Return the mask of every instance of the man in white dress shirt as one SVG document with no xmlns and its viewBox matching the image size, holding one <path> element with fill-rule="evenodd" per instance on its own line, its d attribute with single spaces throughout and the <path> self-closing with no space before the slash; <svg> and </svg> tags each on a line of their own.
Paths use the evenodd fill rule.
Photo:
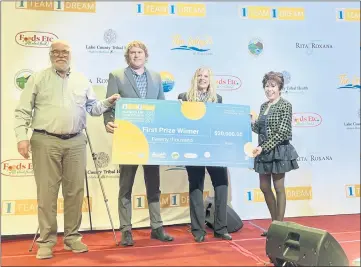
<svg viewBox="0 0 361 267">
<path fill-rule="evenodd" d="M 28 158 L 31 150 L 34 173 L 37 187 L 38 211 L 38 216 L 40 231 L 40 236 L 37 240 L 38 248 L 37 259 L 44 259 L 53 257 L 52 249 L 57 241 L 57 203 L 59 188 L 61 183 L 64 200 L 64 248 L 76 253 L 87 252 L 88 248 L 81 240 L 82 236 L 78 231 L 81 224 L 82 214 L 82 206 L 84 194 L 84 183 L 86 164 L 86 151 L 87 137 L 81 132 L 86 126 L 86 112 L 93 116 L 100 116 L 120 98 L 119 94 L 115 94 L 104 100 L 98 101 L 90 83 L 84 75 L 70 69 L 71 55 L 70 45 L 65 41 L 56 40 L 50 47 L 50 59 L 53 66 L 32 75 L 27 82 L 19 103 L 15 111 L 15 129 L 18 151 L 24 158 Z M 29 142 L 27 134 L 28 128 L 34 129 L 32 136 Z"/>
</svg>

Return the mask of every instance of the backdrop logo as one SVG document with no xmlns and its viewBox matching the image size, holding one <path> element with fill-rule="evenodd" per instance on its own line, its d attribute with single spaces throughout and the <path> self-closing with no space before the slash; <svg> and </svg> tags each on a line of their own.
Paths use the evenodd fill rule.
<svg viewBox="0 0 361 267">
<path fill-rule="evenodd" d="M 299 186 L 295 187 L 287 187 L 285 188 L 286 194 L 286 199 L 291 201 L 304 200 L 312 200 L 312 187 L 310 186 Z M 264 196 L 261 190 L 257 188 L 257 189 L 246 190 L 245 195 L 245 201 L 248 202 L 265 202 Z M 271 190 L 275 193 L 274 189 Z"/>
<path fill-rule="evenodd" d="M 163 208 L 170 208 L 185 207 L 189 207 L 189 192 L 178 192 L 176 193 L 170 193 L 162 194 L 161 193 L 159 203 L 160 201 L 160 207 Z M 148 205 L 147 196 L 145 195 L 133 195 L 133 209 L 148 209 Z M 210 192 L 208 191 L 204 191 L 203 194 L 203 198 L 204 200 L 208 197 Z"/>
<path fill-rule="evenodd" d="M 114 30 L 110 29 L 108 29 L 108 30 L 104 32 L 104 41 L 108 44 L 112 44 L 116 42 L 117 38 L 117 34 Z"/>
<path fill-rule="evenodd" d="M 297 159 L 298 162 L 303 162 L 307 163 L 316 162 L 333 161 L 333 159 L 331 155 L 327 155 L 311 154 L 312 155 L 304 156 L 299 156 Z"/>
<path fill-rule="evenodd" d="M 351 78 L 346 74 L 343 74 L 339 75 L 339 87 L 336 89 L 360 89 L 360 76 L 355 76 L 352 78 Z"/>
<path fill-rule="evenodd" d="M 20 200 L 3 200 L 2 203 L 2 207 L 1 214 L 4 215 L 11 215 L 15 216 L 24 215 L 36 215 L 38 212 L 38 206 L 37 199 L 22 199 Z M 64 213 L 64 200 L 59 198 L 57 201 L 57 214 Z M 83 198 L 82 208 L 82 212 L 88 212 L 89 210 L 88 205 L 88 201 L 86 197 Z M 89 197 L 90 206 L 90 210 L 92 210 L 92 197 Z"/>
<path fill-rule="evenodd" d="M 34 175 L 32 161 L 29 159 L 8 159 L 10 160 L 6 160 L 1 163 L 1 174 L 5 176 L 18 177 L 32 176 Z"/>
<path fill-rule="evenodd" d="M 262 53 L 264 49 L 264 45 L 262 40 L 259 38 L 254 38 L 250 40 L 248 44 L 248 49 L 250 53 L 254 56 L 258 56 Z"/>
<path fill-rule="evenodd" d="M 97 78 L 89 79 L 90 84 L 91 83 L 95 83 L 97 85 L 104 85 L 108 83 L 108 78 L 96 77 Z"/>
<path fill-rule="evenodd" d="M 22 70 L 21 70 L 15 74 L 14 81 L 16 88 L 20 90 L 21 92 L 24 89 L 27 82 L 30 77 L 33 73 L 33 71 L 28 69 L 24 69 Z"/>
<path fill-rule="evenodd" d="M 172 39 L 172 43 L 174 47 L 170 49 L 172 50 L 185 51 L 192 51 L 194 55 L 211 55 L 212 53 L 208 51 L 212 50 L 209 48 L 212 44 L 213 46 L 213 41 L 212 37 L 208 36 L 204 37 L 190 37 L 187 39 L 183 39 L 182 35 L 175 35 Z"/>
<path fill-rule="evenodd" d="M 198 3 L 178 3 L 156 2 L 145 2 L 136 4 L 136 13 L 141 15 L 156 16 L 167 16 L 194 17 L 206 17 L 206 5 Z"/>
<path fill-rule="evenodd" d="M 360 21 L 360 9 L 358 8 L 339 8 L 337 9 L 336 10 L 336 20 L 339 21 L 350 21 L 348 22 Z"/>
<path fill-rule="evenodd" d="M 104 168 L 108 166 L 110 161 L 110 158 L 108 154 L 104 152 L 100 152 L 95 154 L 95 161 L 98 168 Z"/>
<path fill-rule="evenodd" d="M 283 92 L 286 94 L 304 94 L 307 90 L 308 92 L 308 88 L 307 86 L 293 85 L 292 86 L 291 79 L 291 74 L 287 71 L 282 71 L 282 72 L 284 79 L 284 85 Z"/>
<path fill-rule="evenodd" d="M 354 198 L 358 197 L 359 199 L 360 195 L 360 184 L 354 184 L 350 185 L 346 185 L 345 187 L 346 195 L 347 198 Z"/>
<path fill-rule="evenodd" d="M 316 113 L 308 113 L 304 112 L 306 113 L 293 113 L 292 124 L 295 127 L 315 127 L 320 125 L 322 121 L 322 119 L 320 115 Z"/>
<path fill-rule="evenodd" d="M 306 54 L 309 55 L 313 54 L 315 51 L 322 50 L 328 50 L 333 48 L 332 44 L 322 42 L 321 40 L 311 40 L 310 42 L 306 43 L 302 43 L 296 42 L 295 45 L 296 49 L 304 49 Z"/>
<path fill-rule="evenodd" d="M 261 20 L 304 20 L 305 14 L 304 8 L 285 7 L 275 8 L 263 6 L 240 6 L 238 10 L 239 16 L 244 19 Z"/>
<path fill-rule="evenodd" d="M 238 89 L 241 88 L 242 84 L 242 83 L 241 79 L 235 76 L 229 75 L 215 75 L 215 77 L 217 85 L 217 90 L 226 91 L 233 91 Z"/>
<path fill-rule="evenodd" d="M 122 52 L 125 48 L 125 46 L 123 45 L 116 44 L 117 40 L 117 35 L 116 31 L 112 29 L 109 29 L 105 31 L 103 35 L 103 39 L 104 43 L 102 44 L 96 44 L 86 45 L 86 49 L 89 53 L 104 54 L 110 54 Z"/>
<path fill-rule="evenodd" d="M 282 71 L 282 73 L 284 80 L 284 85 L 286 85 L 290 83 L 291 81 L 291 75 L 290 73 L 286 71 Z"/>
<path fill-rule="evenodd" d="M 175 80 L 173 75 L 171 73 L 163 71 L 164 72 L 160 72 L 161 79 L 162 83 L 162 87 L 164 92 L 169 92 L 173 90 L 175 84 Z"/>
<path fill-rule="evenodd" d="M 18 9 L 30 10 L 51 11 L 76 12 L 89 13 L 96 13 L 96 1 L 85 0 L 77 1 L 78 0 L 72 1 L 57 0 L 53 1 L 41 1 L 35 0 L 37 1 L 31 0 L 33 1 L 15 1 L 15 8 Z"/>
<path fill-rule="evenodd" d="M 359 110 L 358 108 L 357 113 L 355 117 L 355 121 L 350 121 L 344 122 L 344 127 L 348 130 L 360 130 L 360 124 L 361 126 L 360 119 L 360 108 Z M 357 118 L 357 122 L 356 120 Z"/>
<path fill-rule="evenodd" d="M 16 43 L 22 46 L 28 47 L 43 48 L 49 48 L 52 42 L 58 38 L 59 37 L 54 34 L 49 32 L 29 31 L 25 31 L 23 32 L 19 32 L 15 37 L 15 39 Z"/>
</svg>

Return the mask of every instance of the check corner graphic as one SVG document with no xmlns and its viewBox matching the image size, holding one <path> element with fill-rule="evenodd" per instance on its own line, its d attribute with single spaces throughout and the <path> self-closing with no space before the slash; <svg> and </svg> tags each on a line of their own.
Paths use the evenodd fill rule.
<svg viewBox="0 0 361 267">
<path fill-rule="evenodd" d="M 114 132 L 113 140 L 112 153 L 112 164 L 133 164 L 136 162 L 139 164 L 146 164 L 148 161 L 150 152 L 149 151 L 149 144 L 147 139 L 143 132 L 139 127 L 128 121 L 122 120 L 114 120 L 118 127 Z"/>
</svg>

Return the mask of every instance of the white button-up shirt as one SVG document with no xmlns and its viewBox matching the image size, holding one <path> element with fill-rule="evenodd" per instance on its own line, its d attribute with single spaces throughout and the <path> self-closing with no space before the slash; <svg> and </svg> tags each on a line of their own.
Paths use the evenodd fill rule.
<svg viewBox="0 0 361 267">
<path fill-rule="evenodd" d="M 67 134 L 78 133 L 86 127 L 86 112 L 93 116 L 100 116 L 112 105 L 106 100 L 98 101 L 90 83 L 82 73 L 71 71 L 63 78 L 52 67 L 31 75 L 22 93 L 19 104 L 15 110 L 15 132 L 18 142 L 24 140 L 28 140 L 27 131 L 30 126 L 33 129 L 44 130 L 50 133 L 61 134 Z"/>
</svg>

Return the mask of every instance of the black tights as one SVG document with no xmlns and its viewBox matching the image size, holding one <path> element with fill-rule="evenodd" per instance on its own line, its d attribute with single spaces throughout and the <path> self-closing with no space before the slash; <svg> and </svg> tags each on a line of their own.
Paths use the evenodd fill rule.
<svg viewBox="0 0 361 267">
<path fill-rule="evenodd" d="M 270 212 L 272 220 L 283 221 L 286 205 L 286 197 L 284 183 L 285 174 L 283 172 L 279 174 L 259 174 L 260 180 L 260 188 L 264 195 L 266 203 Z M 274 186 L 276 194 L 276 198 L 272 191 L 271 184 L 271 175 L 272 177 Z"/>
</svg>

